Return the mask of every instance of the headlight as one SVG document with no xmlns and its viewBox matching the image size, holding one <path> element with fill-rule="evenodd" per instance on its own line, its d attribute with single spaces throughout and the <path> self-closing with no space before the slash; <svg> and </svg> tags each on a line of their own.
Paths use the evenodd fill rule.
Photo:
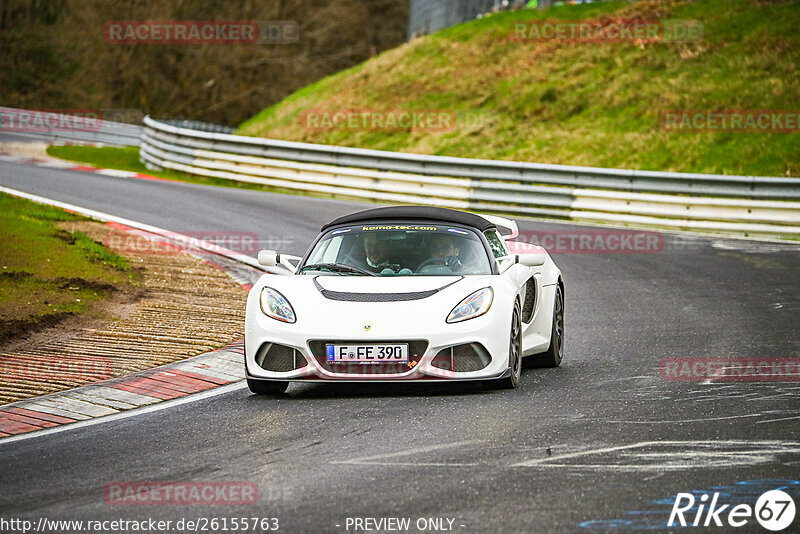
<svg viewBox="0 0 800 534">
<path fill-rule="evenodd" d="M 454 323 L 463 321 L 483 315 L 489 310 L 493 300 L 493 290 L 489 287 L 478 290 L 462 301 L 451 311 L 446 320 L 447 323 Z"/>
<path fill-rule="evenodd" d="M 274 289 L 268 287 L 264 287 L 261 292 L 260 301 L 262 312 L 266 315 L 272 318 L 283 322 L 292 323 L 296 321 L 294 310 L 288 301 L 281 293 Z"/>
</svg>

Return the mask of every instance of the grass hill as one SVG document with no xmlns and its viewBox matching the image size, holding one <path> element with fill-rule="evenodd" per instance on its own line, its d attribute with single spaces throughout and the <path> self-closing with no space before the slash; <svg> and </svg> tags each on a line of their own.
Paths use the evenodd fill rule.
<svg viewBox="0 0 800 534">
<path fill-rule="evenodd" d="M 524 10 L 496 14 L 419 38 L 299 90 L 241 125 L 239 133 L 272 138 L 416 153 L 608 167 L 729 174 L 800 176 L 800 133 L 696 131 L 685 132 L 665 131 L 660 124 L 663 110 L 800 110 L 800 2 L 775 0 L 656 0 L 637 2 L 615 2 L 562 6 L 543 11 Z M 583 21 L 603 27 L 615 21 L 677 19 L 701 22 L 704 37 L 686 41 L 518 42 L 509 38 L 513 24 L 548 19 Z M 308 113 L 350 110 L 437 110 L 455 116 L 455 128 L 442 130 L 309 127 Z"/>
</svg>

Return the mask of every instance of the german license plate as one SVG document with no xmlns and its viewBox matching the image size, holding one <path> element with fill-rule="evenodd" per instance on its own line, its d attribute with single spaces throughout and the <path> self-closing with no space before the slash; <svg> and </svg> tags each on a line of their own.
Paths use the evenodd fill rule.
<svg viewBox="0 0 800 534">
<path fill-rule="evenodd" d="M 327 356 L 327 361 L 333 363 L 384 363 L 389 362 L 406 363 L 409 361 L 408 356 L 408 344 L 386 344 L 364 345 L 340 345 L 326 344 Z"/>
</svg>

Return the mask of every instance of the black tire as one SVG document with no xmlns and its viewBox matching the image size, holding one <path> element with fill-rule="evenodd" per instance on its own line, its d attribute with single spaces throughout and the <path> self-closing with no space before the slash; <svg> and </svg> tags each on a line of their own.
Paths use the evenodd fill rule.
<svg viewBox="0 0 800 534">
<path fill-rule="evenodd" d="M 500 379 L 488 381 L 484 383 L 487 388 L 492 389 L 515 389 L 518 385 L 521 373 L 522 363 L 522 336 L 521 313 L 519 304 L 517 301 L 514 307 L 510 332 L 509 351 L 509 368 L 512 370 L 510 376 Z"/>
<path fill-rule="evenodd" d="M 545 367 L 552 368 L 560 366 L 563 359 L 564 329 L 564 302 L 563 291 L 558 284 L 554 307 L 553 320 L 551 332 L 551 339 L 550 346 L 546 352 L 536 356 L 529 357 L 531 364 L 537 367 Z"/>
<path fill-rule="evenodd" d="M 289 383 L 285 381 L 259 380 L 247 378 L 247 385 L 251 392 L 257 395 L 271 395 L 275 396 L 285 393 L 288 387 Z"/>
</svg>

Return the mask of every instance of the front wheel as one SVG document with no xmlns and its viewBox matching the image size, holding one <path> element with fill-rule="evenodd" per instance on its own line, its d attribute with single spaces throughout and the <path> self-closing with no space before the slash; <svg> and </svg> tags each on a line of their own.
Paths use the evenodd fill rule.
<svg viewBox="0 0 800 534">
<path fill-rule="evenodd" d="M 509 361 L 510 375 L 502 379 L 489 381 L 484 384 L 491 389 L 515 389 L 518 385 L 521 373 L 522 361 L 522 332 L 520 308 L 519 303 L 515 303 L 512 318 L 509 346 Z"/>
<path fill-rule="evenodd" d="M 247 385 L 251 392 L 257 395 L 279 395 L 285 393 L 288 387 L 289 383 L 285 381 L 259 380 L 247 378 Z"/>
<path fill-rule="evenodd" d="M 564 298 L 562 289 L 559 284 L 556 292 L 552 325 L 550 346 L 547 351 L 539 356 L 531 357 L 533 363 L 539 367 L 559 367 L 563 359 L 564 329 Z"/>
</svg>

